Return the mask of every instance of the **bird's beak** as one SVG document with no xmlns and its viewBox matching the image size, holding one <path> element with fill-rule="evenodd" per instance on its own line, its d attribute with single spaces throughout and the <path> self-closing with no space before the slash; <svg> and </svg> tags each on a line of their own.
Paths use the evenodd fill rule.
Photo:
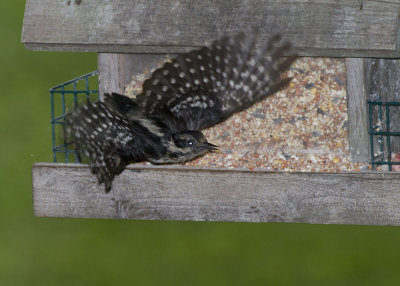
<svg viewBox="0 0 400 286">
<path fill-rule="evenodd" d="M 207 142 L 206 144 L 205 144 L 207 148 L 211 151 L 219 151 L 219 147 L 213 144 Z"/>
</svg>

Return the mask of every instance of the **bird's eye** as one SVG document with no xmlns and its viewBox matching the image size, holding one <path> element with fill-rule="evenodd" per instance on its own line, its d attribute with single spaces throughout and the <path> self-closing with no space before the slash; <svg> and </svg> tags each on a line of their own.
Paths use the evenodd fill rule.
<svg viewBox="0 0 400 286">
<path fill-rule="evenodd" d="M 188 140 L 187 142 L 188 146 L 193 146 L 194 142 L 192 140 Z"/>
</svg>

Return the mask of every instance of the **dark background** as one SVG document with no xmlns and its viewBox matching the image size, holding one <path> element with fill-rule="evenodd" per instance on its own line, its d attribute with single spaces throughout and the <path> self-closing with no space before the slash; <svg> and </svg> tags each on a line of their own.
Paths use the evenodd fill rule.
<svg viewBox="0 0 400 286">
<path fill-rule="evenodd" d="M 96 69 L 96 54 L 79 53 L 39 52 L 26 51 L 20 41 L 25 0 L 0 1 L 0 178 L 0 285 L 228 285 L 400 285 L 400 227 L 379 227 L 289 224 L 141 221 L 38 218 L 33 217 L 32 204 L 31 165 L 36 162 L 50 162 L 50 103 L 48 88 Z"/>
</svg>

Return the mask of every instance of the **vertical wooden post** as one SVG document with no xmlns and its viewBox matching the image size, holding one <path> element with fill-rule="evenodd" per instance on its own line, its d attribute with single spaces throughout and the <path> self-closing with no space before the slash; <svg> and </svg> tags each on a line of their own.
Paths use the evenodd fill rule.
<svg viewBox="0 0 400 286">
<path fill-rule="evenodd" d="M 360 58 L 346 58 L 347 80 L 347 95 L 348 111 L 349 133 L 349 143 L 351 160 L 355 162 L 367 162 L 370 158 L 370 149 L 368 129 L 368 121 L 367 98 L 365 86 L 364 59 Z"/>
<path fill-rule="evenodd" d="M 110 53 L 98 53 L 98 60 L 99 84 L 99 90 L 100 94 L 115 92 L 124 94 L 125 88 L 131 81 L 134 75 L 143 73 L 147 69 L 155 68 L 162 59 L 167 56 L 164 54 L 132 54 Z"/>
<path fill-rule="evenodd" d="M 347 78 L 347 92 L 348 106 L 349 128 L 349 141 L 351 157 L 353 161 L 368 161 L 370 158 L 370 143 L 368 131 L 368 116 L 367 99 L 378 99 L 384 102 L 400 101 L 400 60 L 367 58 L 363 59 L 359 58 L 346 58 Z M 400 111 L 399 107 L 389 107 L 390 117 L 390 131 L 400 131 Z M 373 120 L 374 126 L 380 124 L 383 131 L 387 131 L 386 112 L 385 108 L 382 108 L 382 122 L 378 122 L 378 116 L 374 113 Z M 391 149 L 391 153 L 395 153 L 400 152 L 400 137 L 396 136 L 390 137 Z M 383 140 L 383 150 L 386 156 L 388 152 L 387 140 Z M 378 145 L 377 138 L 374 138 L 375 146 Z"/>
<path fill-rule="evenodd" d="M 122 67 L 124 54 L 102 53 L 98 53 L 98 62 L 99 84 L 99 91 L 102 97 L 104 93 L 118 92 L 116 93 L 123 93 L 123 83 L 121 80 Z"/>
<path fill-rule="evenodd" d="M 368 58 L 364 60 L 365 77 L 366 81 L 365 82 L 366 94 L 368 99 L 379 99 L 384 102 L 400 102 L 400 60 Z M 390 127 L 390 132 L 400 132 L 400 107 L 389 107 Z M 391 152 L 394 153 L 400 152 L 400 136 L 393 136 L 390 138 Z M 387 131 L 386 112 L 385 107 L 382 110 L 382 115 L 383 119 L 381 123 L 383 131 Z M 383 141 L 385 154 L 388 154 L 387 140 Z M 374 124 L 377 124 L 378 118 L 374 117 Z"/>
</svg>

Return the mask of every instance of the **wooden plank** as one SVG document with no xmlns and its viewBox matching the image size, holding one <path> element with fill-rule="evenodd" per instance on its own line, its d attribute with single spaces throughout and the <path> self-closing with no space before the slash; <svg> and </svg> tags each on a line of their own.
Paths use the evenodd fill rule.
<svg viewBox="0 0 400 286">
<path fill-rule="evenodd" d="M 361 58 L 346 58 L 347 82 L 347 98 L 349 130 L 349 144 L 351 160 L 355 162 L 368 162 L 370 159 L 370 149 L 368 129 L 368 115 L 366 94 L 365 89 L 364 66 L 364 60 Z"/>
<path fill-rule="evenodd" d="M 123 95 L 126 87 L 131 81 L 133 77 L 139 74 L 143 74 L 145 70 L 149 70 L 156 67 L 159 62 L 163 59 L 166 59 L 167 56 L 163 54 L 125 54 L 103 53 L 98 53 L 99 88 L 100 94 L 116 92 Z"/>
<path fill-rule="evenodd" d="M 384 102 L 390 102 L 395 101 L 400 102 L 400 60 L 384 59 L 365 59 L 366 94 L 368 99 L 379 99 Z M 400 132 L 400 107 L 389 107 L 390 119 L 389 123 L 391 132 Z M 391 137 L 391 149 L 392 153 L 396 153 L 400 152 L 400 136 Z M 382 110 L 382 119 L 381 123 L 383 131 L 387 131 L 386 112 L 384 108 Z M 388 148 L 386 138 L 383 141 L 385 155 L 388 155 Z M 377 125 L 379 120 L 376 112 L 374 112 L 374 126 Z M 378 147 L 377 136 L 374 141 L 374 146 Z M 374 151 L 378 151 L 376 147 Z"/>
<path fill-rule="evenodd" d="M 223 221 L 254 222 L 296 222 L 322 224 L 400 225 L 400 173 L 391 172 L 381 173 L 376 172 L 356 173 L 293 173 L 223 169 L 210 169 L 173 166 L 149 166 L 137 165 L 129 166 L 114 182 L 112 192 L 105 194 L 103 186 L 99 186 L 86 165 L 66 164 L 39 164 L 33 165 L 33 194 L 34 212 L 36 216 L 128 219 L 164 220 Z"/>
<path fill-rule="evenodd" d="M 246 31 L 256 28 L 260 30 L 260 37 L 268 37 L 278 32 L 293 43 L 301 56 L 370 57 L 399 57 L 398 42 L 398 29 L 400 5 L 399 1 L 329 0 L 230 0 L 199 1 L 187 0 L 164 1 L 150 0 L 121 0 L 117 1 L 97 0 L 73 1 L 55 0 L 27 0 L 23 27 L 22 40 L 28 49 L 107 52 L 116 53 L 179 53 L 208 43 L 222 35 Z"/>
</svg>

